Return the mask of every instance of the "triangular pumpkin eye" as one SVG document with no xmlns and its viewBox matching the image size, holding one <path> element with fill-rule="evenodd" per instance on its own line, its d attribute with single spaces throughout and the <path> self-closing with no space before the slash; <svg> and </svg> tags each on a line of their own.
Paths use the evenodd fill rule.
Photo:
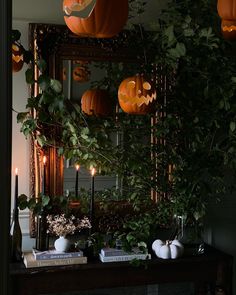
<svg viewBox="0 0 236 295">
<path fill-rule="evenodd" d="M 136 82 L 134 81 L 129 81 L 127 84 L 127 88 L 130 89 L 134 89 L 136 84 Z"/>
</svg>

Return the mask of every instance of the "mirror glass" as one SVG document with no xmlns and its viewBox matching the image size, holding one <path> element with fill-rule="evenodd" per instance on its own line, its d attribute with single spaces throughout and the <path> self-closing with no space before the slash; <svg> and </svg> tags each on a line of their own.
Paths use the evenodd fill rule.
<svg viewBox="0 0 236 295">
<path fill-rule="evenodd" d="M 78 102 L 79 105 L 81 105 L 81 98 L 85 91 L 98 87 L 107 76 L 106 70 L 103 66 L 104 62 L 95 61 L 89 60 L 62 60 L 63 65 L 62 68 L 63 69 L 62 78 L 63 92 L 66 97 L 71 100 Z M 76 193 L 75 182 L 76 184 L 76 165 L 75 161 L 71 160 L 64 160 L 63 179 L 63 189 L 65 195 L 75 195 Z M 118 176 L 114 175 L 102 175 L 96 176 L 96 189 L 97 191 L 105 189 L 109 189 L 114 187 L 119 188 L 119 181 Z M 90 190 L 90 175 L 88 169 L 80 165 L 79 170 L 79 175 L 78 188 L 79 192 L 81 189 Z M 119 144 L 117 135 L 116 131 L 111 134 L 112 141 L 114 145 Z"/>
<path fill-rule="evenodd" d="M 97 191 L 113 187 L 122 191 L 124 186 L 127 182 L 126 177 L 130 176 L 129 166 L 136 170 L 135 165 L 137 165 L 137 174 L 142 174 L 142 171 L 138 171 L 138 161 L 143 162 L 143 159 L 151 159 L 150 144 L 150 127 L 147 131 L 145 126 L 150 126 L 150 117 L 142 116 L 125 116 L 118 108 L 117 90 L 119 85 L 124 78 L 135 75 L 140 69 L 139 52 L 134 53 L 130 50 L 128 40 L 131 33 L 125 31 L 120 33 L 117 37 L 109 39 L 81 38 L 72 34 L 65 25 L 30 24 L 31 48 L 36 58 L 43 58 L 46 62 L 48 66 L 48 73 L 50 77 L 60 80 L 63 86 L 63 91 L 66 97 L 71 100 L 76 101 L 80 104 L 83 93 L 88 89 L 95 88 L 109 89 L 112 98 L 115 102 L 114 115 L 112 119 L 113 125 L 117 123 L 118 129 L 113 128 L 110 133 L 109 136 L 113 145 L 121 149 L 120 154 L 124 165 L 119 169 L 120 164 L 118 159 L 114 171 L 122 170 L 126 172 L 121 176 L 118 172 L 112 173 L 113 168 L 111 163 L 109 176 L 103 173 L 98 173 L 95 180 L 96 190 Z M 80 164 L 78 159 L 73 159 L 69 161 L 65 161 L 62 157 L 58 157 L 57 149 L 52 147 L 43 150 L 48 158 L 46 181 L 46 191 L 49 196 L 59 196 L 63 194 L 75 194 L 76 171 L 75 164 Z M 32 173 L 31 192 L 32 197 L 40 194 L 42 165 L 38 151 L 32 143 L 32 155 L 31 169 Z M 84 188 L 89 190 L 90 184 L 90 170 L 82 165 L 79 171 L 79 189 Z M 144 140 L 148 142 L 147 149 L 139 152 L 140 159 L 129 157 L 132 151 L 136 152 L 136 148 L 140 140 Z M 35 234 L 34 220 L 32 218 L 31 227 L 31 236 Z M 92 116 L 87 116 L 86 120 L 94 123 L 97 119 Z M 146 164 L 145 171 L 151 171 L 151 162 Z M 35 87 L 32 91 L 36 97 L 39 90 Z M 150 195 L 151 186 L 146 190 L 145 195 Z M 40 75 L 36 67 L 35 72 L 35 79 Z M 126 154 L 126 147 L 131 147 L 131 152 Z M 124 131 L 123 125 L 124 121 L 126 126 Z M 136 135 L 130 136 L 131 133 Z"/>
</svg>

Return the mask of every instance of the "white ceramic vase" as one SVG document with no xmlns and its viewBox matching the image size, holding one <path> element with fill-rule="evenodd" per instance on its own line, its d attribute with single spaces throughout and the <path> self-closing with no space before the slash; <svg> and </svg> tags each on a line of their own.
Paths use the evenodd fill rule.
<svg viewBox="0 0 236 295">
<path fill-rule="evenodd" d="M 65 252 L 69 249 L 70 245 L 70 241 L 66 238 L 64 236 L 60 236 L 59 238 L 55 240 L 54 245 L 56 251 L 59 252 Z"/>
</svg>

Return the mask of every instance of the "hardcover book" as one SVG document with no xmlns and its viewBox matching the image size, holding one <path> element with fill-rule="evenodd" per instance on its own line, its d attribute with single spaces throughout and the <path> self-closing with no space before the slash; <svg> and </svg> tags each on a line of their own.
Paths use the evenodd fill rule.
<svg viewBox="0 0 236 295">
<path fill-rule="evenodd" d="M 115 262 L 126 261 L 130 261 L 134 259 L 144 260 L 151 259 L 151 255 L 149 254 L 130 254 L 122 256 L 123 255 L 117 256 L 108 256 L 110 257 L 103 256 L 100 252 L 99 257 L 102 262 Z"/>
<path fill-rule="evenodd" d="M 87 262 L 87 257 L 83 256 L 79 257 L 66 258 L 60 259 L 52 259 L 36 260 L 31 252 L 26 252 L 28 253 L 24 253 L 23 257 L 23 261 L 27 269 L 28 268 L 40 267 L 49 266 L 56 266 L 65 265 L 82 264 L 86 264 Z"/>
<path fill-rule="evenodd" d="M 125 252 L 125 251 L 121 249 L 111 248 L 103 248 L 101 250 L 101 254 L 105 257 L 116 256 L 127 255 L 131 253 Z"/>
<path fill-rule="evenodd" d="M 83 251 L 69 252 L 59 252 L 55 250 L 39 251 L 33 248 L 32 251 L 33 254 L 35 259 L 37 260 L 54 259 L 62 259 L 69 258 L 82 257 L 83 255 Z"/>
<path fill-rule="evenodd" d="M 123 256 L 133 254 L 144 254 L 138 249 L 134 248 L 132 252 L 126 252 L 126 251 L 122 249 L 112 248 L 103 248 L 101 249 L 101 253 L 104 257 L 117 256 Z"/>
</svg>

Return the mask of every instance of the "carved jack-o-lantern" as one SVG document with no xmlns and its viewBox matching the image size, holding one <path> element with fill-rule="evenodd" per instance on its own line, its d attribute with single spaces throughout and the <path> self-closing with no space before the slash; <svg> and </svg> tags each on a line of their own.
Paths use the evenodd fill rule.
<svg viewBox="0 0 236 295">
<path fill-rule="evenodd" d="M 154 86 L 152 82 L 146 79 L 141 75 L 135 75 L 137 76 L 130 77 L 123 80 L 119 87 L 118 92 L 118 97 L 120 106 L 123 111 L 130 114 L 146 114 L 152 111 L 156 98 L 156 91 Z"/>
<path fill-rule="evenodd" d="M 12 46 L 12 70 L 13 72 L 17 72 L 21 70 L 23 66 L 24 62 L 23 56 L 23 52 L 21 47 L 15 43 L 13 43 Z"/>
<path fill-rule="evenodd" d="M 109 38 L 114 36 L 118 34 L 126 23 L 128 16 L 128 0 L 97 0 L 95 6 L 93 6 L 93 1 L 73 0 L 63 0 L 63 10 L 68 15 L 63 17 L 69 29 L 74 33 L 78 35 L 85 36 L 100 38 Z M 92 9 L 87 17 L 83 18 L 82 15 L 83 9 L 88 7 L 90 4 Z M 73 15 L 74 12 L 77 15 Z"/>
<path fill-rule="evenodd" d="M 73 75 L 72 73 L 73 79 L 74 81 L 81 82 L 85 82 L 89 81 L 91 72 L 90 71 L 88 67 L 89 62 L 87 61 L 80 60 L 77 60 L 73 61 L 73 64 L 77 65 L 73 70 Z"/>
<path fill-rule="evenodd" d="M 73 69 L 73 80 L 79 82 L 85 82 L 89 81 L 90 77 L 90 70 L 89 72 L 88 68 L 80 66 L 78 66 Z"/>
<path fill-rule="evenodd" d="M 232 39 L 230 40 L 236 39 L 236 0 L 218 0 L 217 7 L 219 16 L 220 16 L 222 20 L 221 23 L 221 30 L 223 35 L 225 39 Z"/>
<path fill-rule="evenodd" d="M 82 95 L 81 104 L 82 111 L 88 115 L 103 116 L 108 116 L 112 114 L 112 103 L 109 94 L 106 90 L 100 89 L 92 89 L 85 91 L 86 92 Z"/>
</svg>

